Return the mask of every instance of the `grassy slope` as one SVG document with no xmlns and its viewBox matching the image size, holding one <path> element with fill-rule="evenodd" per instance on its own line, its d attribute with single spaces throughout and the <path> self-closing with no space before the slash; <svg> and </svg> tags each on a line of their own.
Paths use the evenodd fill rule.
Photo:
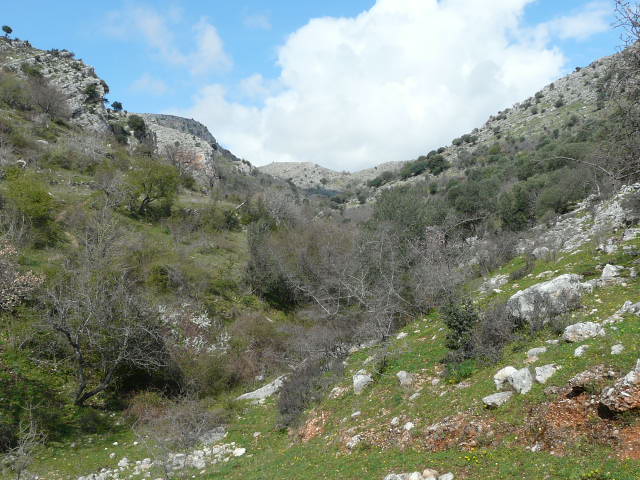
<svg viewBox="0 0 640 480">
<path fill-rule="evenodd" d="M 626 373 L 640 356 L 640 323 L 636 317 L 628 317 L 604 338 L 585 342 L 592 345 L 583 358 L 572 356 L 577 344 L 560 344 L 549 348 L 533 366 L 557 363 L 563 367 L 544 387 L 536 384 L 530 394 L 514 397 L 506 406 L 494 411 L 484 409 L 480 399 L 496 391 L 491 377 L 501 366 L 512 365 L 521 368 L 529 348 L 545 345 L 544 341 L 559 337 L 551 331 L 511 344 L 499 365 L 479 367 L 464 382 L 465 388 L 449 383 L 441 376 L 445 331 L 437 313 L 406 327 L 407 337 L 392 343 L 389 366 L 361 396 L 354 396 L 349 379 L 378 348 L 357 352 L 349 358 L 342 384 L 348 390 L 341 398 L 325 400 L 308 413 L 307 418 L 326 418 L 322 434 L 305 443 L 295 436 L 276 430 L 277 413 L 274 398 L 263 406 L 235 405 L 236 417 L 226 442 L 234 441 L 249 451 L 245 457 L 211 467 L 197 478 L 277 479 L 308 478 L 336 479 L 383 478 L 387 473 L 420 470 L 427 467 L 454 472 L 458 478 L 482 479 L 609 478 L 625 480 L 640 477 L 640 462 L 616 459 L 616 451 L 607 445 L 579 440 L 567 446 L 561 457 L 546 451 L 535 453 L 525 449 L 533 443 L 521 436 L 528 431 L 526 412 L 548 400 L 542 389 L 550 385 L 564 386 L 569 378 L 593 365 L 605 363 Z M 142 459 L 146 453 L 141 446 L 132 447 L 133 437 L 124 427 L 121 432 L 107 437 L 89 437 L 77 443 L 76 448 L 61 444 L 42 452 L 36 471 L 48 474 L 47 478 L 68 478 L 116 465 L 119 458 Z M 485 421 L 493 425 L 499 439 L 480 439 L 473 448 L 462 448 L 455 444 L 435 453 L 424 448 L 425 427 L 462 412 L 476 421 Z M 517 290 L 542 281 L 534 277 L 544 271 L 557 270 L 558 274 L 584 272 L 609 262 L 630 266 L 635 257 L 599 254 L 591 244 L 575 255 L 567 254 L 552 262 L 538 262 L 531 275 L 506 285 L 494 297 L 511 295 Z M 640 281 L 628 279 L 627 284 L 599 289 L 583 298 L 584 307 L 573 315 L 572 321 L 601 320 L 612 314 L 627 300 L 639 301 Z M 400 369 L 416 373 L 423 386 L 421 395 L 412 402 L 407 399 L 414 392 L 401 388 L 395 375 Z M 360 433 L 365 439 L 351 452 L 344 445 L 345 439 Z M 523 265 L 520 257 L 495 273 L 510 273 Z M 610 347 L 621 342 L 626 348 L 622 355 L 610 356 Z M 401 427 L 410 420 L 417 426 L 411 433 L 403 433 Z M 390 428 L 391 419 L 397 415 L 401 420 L 399 429 Z M 443 380 L 435 387 L 429 380 L 438 376 Z M 588 420 L 598 427 L 598 416 Z M 362 413 L 355 418 L 351 416 L 356 410 Z M 634 240 L 635 247 L 640 248 L 640 240 Z M 111 452 L 117 453 L 114 459 L 108 458 Z M 255 439 L 254 432 L 262 433 Z"/>
</svg>

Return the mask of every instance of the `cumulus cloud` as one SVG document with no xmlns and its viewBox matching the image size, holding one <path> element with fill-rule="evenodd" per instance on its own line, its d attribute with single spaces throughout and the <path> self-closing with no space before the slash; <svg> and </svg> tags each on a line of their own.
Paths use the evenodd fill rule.
<svg viewBox="0 0 640 480">
<path fill-rule="evenodd" d="M 235 153 L 259 165 L 275 161 L 309 161 L 340 170 L 355 170 L 386 161 L 411 159 L 441 145 L 481 124 L 490 114 L 530 95 L 560 75 L 565 61 L 563 54 L 548 44 L 549 35 L 536 35 L 523 21 L 523 11 L 532 0 L 378 0 L 373 7 L 354 18 L 316 18 L 289 36 L 277 54 L 282 75 L 274 81 L 280 86 L 272 93 L 264 86 L 269 81 L 257 76 L 245 80 L 244 88 L 264 97 L 260 107 L 249 107 L 229 101 L 224 88 L 219 85 L 208 85 L 194 97 L 192 107 L 179 113 L 203 121 L 222 142 Z M 554 29 L 575 38 L 588 34 L 574 26 L 570 19 L 562 19 Z"/>
<path fill-rule="evenodd" d="M 196 47 L 191 51 L 186 52 L 179 48 L 177 39 L 172 29 L 175 23 L 181 29 L 182 12 L 178 9 L 170 10 L 163 14 L 148 6 L 133 4 L 129 4 L 125 9 L 110 12 L 107 16 L 105 28 L 106 33 L 124 41 L 140 37 L 163 60 L 172 65 L 185 68 L 195 75 L 203 74 L 212 71 L 229 69 L 233 62 L 224 50 L 223 43 L 216 28 L 210 23 L 206 17 L 202 17 L 191 29 L 193 36 L 191 43 Z"/>
<path fill-rule="evenodd" d="M 168 91 L 168 87 L 164 81 L 160 79 L 156 78 L 149 74 L 147 72 L 133 82 L 130 87 L 131 91 L 148 93 L 150 94 L 159 96 L 164 94 Z"/>
</svg>

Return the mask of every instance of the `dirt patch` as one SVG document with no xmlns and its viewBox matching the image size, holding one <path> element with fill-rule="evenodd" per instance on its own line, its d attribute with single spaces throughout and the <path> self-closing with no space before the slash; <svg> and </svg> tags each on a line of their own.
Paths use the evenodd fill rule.
<svg viewBox="0 0 640 480">
<path fill-rule="evenodd" d="M 326 424 L 330 416 L 328 412 L 323 411 L 319 411 L 313 413 L 302 428 L 300 429 L 299 434 L 300 439 L 304 444 L 324 433 Z"/>
<path fill-rule="evenodd" d="M 622 459 L 640 460 L 640 424 L 632 426 L 622 429 L 619 434 L 620 446 L 618 456 Z"/>
</svg>

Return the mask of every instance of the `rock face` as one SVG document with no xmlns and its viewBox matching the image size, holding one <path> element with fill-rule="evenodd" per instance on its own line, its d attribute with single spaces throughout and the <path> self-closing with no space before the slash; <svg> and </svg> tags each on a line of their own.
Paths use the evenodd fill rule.
<svg viewBox="0 0 640 480">
<path fill-rule="evenodd" d="M 53 50 L 45 51 L 34 48 L 27 42 L 16 40 L 3 39 L 0 43 L 0 65 L 20 76 L 26 76 L 22 69 L 22 65 L 29 65 L 38 69 L 44 78 L 64 95 L 71 114 L 71 122 L 82 127 L 103 134 L 108 132 L 107 112 L 103 100 L 109 89 L 106 83 L 97 76 L 93 67 L 76 58 L 74 54 L 66 50 Z M 91 85 L 94 90 L 91 96 L 87 95 L 87 90 Z"/>
<path fill-rule="evenodd" d="M 601 325 L 593 322 L 584 322 L 568 326 L 563 333 L 563 338 L 565 341 L 573 343 L 582 341 L 599 336 L 605 336 L 605 332 Z"/>
<path fill-rule="evenodd" d="M 609 410 L 613 412 L 620 413 L 635 409 L 640 408 L 640 360 L 638 360 L 635 368 L 611 387 L 605 388 L 601 395 L 600 403 Z"/>
<path fill-rule="evenodd" d="M 373 382 L 372 377 L 367 373 L 363 371 L 360 371 L 353 376 L 353 386 L 355 395 L 360 395 L 363 391 L 369 384 Z"/>
<path fill-rule="evenodd" d="M 171 149 L 177 160 L 193 173 L 201 175 L 212 181 L 220 175 L 219 164 L 225 162 L 242 174 L 250 174 L 253 168 L 250 163 L 239 159 L 229 152 L 221 147 L 206 126 L 195 120 L 170 115 L 154 114 L 138 114 L 144 119 L 148 130 L 152 133 L 157 153 L 164 154 Z"/>
<path fill-rule="evenodd" d="M 252 392 L 247 393 L 239 396 L 235 400 L 263 400 L 269 397 L 278 391 L 281 387 L 286 377 L 282 376 L 276 379 L 272 382 Z"/>
<path fill-rule="evenodd" d="M 513 396 L 513 392 L 509 391 L 505 392 L 501 392 L 487 396 L 482 399 L 483 403 L 489 408 L 497 408 L 503 405 Z"/>
<path fill-rule="evenodd" d="M 513 316 L 527 320 L 531 320 L 538 315 L 552 316 L 569 310 L 580 298 L 583 293 L 592 290 L 593 286 L 581 282 L 582 277 L 574 274 L 564 274 L 546 282 L 534 285 L 513 295 L 507 302 L 507 309 Z"/>
</svg>

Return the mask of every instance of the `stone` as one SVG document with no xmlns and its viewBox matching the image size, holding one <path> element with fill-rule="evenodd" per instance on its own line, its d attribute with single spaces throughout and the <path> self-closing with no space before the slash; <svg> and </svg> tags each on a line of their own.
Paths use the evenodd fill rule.
<svg viewBox="0 0 640 480">
<path fill-rule="evenodd" d="M 490 292 L 500 288 L 507 283 L 509 279 L 508 275 L 500 274 L 485 281 L 480 288 L 480 292 Z"/>
<path fill-rule="evenodd" d="M 233 450 L 232 455 L 235 457 L 239 457 L 243 456 L 246 452 L 246 449 L 244 448 L 237 448 Z"/>
<path fill-rule="evenodd" d="M 404 430 L 406 431 L 410 431 L 414 429 L 415 428 L 415 424 L 411 422 L 407 422 L 403 427 Z"/>
<path fill-rule="evenodd" d="M 564 340 L 571 343 L 583 341 L 592 338 L 600 336 L 605 336 L 605 332 L 601 325 L 593 322 L 582 322 L 566 327 L 563 336 Z"/>
<path fill-rule="evenodd" d="M 126 468 L 129 465 L 129 461 L 127 457 L 123 457 L 118 463 L 118 467 Z"/>
<path fill-rule="evenodd" d="M 515 391 L 520 394 L 524 394 L 528 393 L 531 389 L 533 385 L 533 378 L 529 369 L 530 368 L 525 368 L 518 370 L 507 378 L 508 382 L 513 389 Z"/>
<path fill-rule="evenodd" d="M 426 480 L 435 480 L 437 479 L 439 475 L 438 471 L 437 471 L 433 469 L 425 469 L 422 473 L 423 478 Z"/>
<path fill-rule="evenodd" d="M 630 314 L 634 314 L 640 316 L 640 302 L 634 303 L 631 301 L 626 301 L 623 305 L 616 313 L 618 315 Z"/>
<path fill-rule="evenodd" d="M 561 368 L 554 364 L 551 364 L 535 368 L 535 379 L 539 384 L 544 384 Z"/>
<path fill-rule="evenodd" d="M 489 408 L 497 408 L 505 404 L 513 395 L 513 391 L 509 391 L 505 392 L 501 392 L 490 395 L 482 399 L 483 403 Z"/>
<path fill-rule="evenodd" d="M 408 480 L 423 480 L 423 477 L 421 473 L 419 472 L 413 472 L 408 476 Z"/>
<path fill-rule="evenodd" d="M 589 345 L 584 345 L 577 347 L 574 352 L 574 357 L 582 357 L 586 352 L 589 348 Z"/>
<path fill-rule="evenodd" d="M 396 339 L 400 340 L 406 338 L 408 335 L 408 333 L 404 332 L 402 332 L 397 335 Z"/>
<path fill-rule="evenodd" d="M 453 473 L 449 472 L 449 473 L 444 474 L 439 477 L 438 476 L 438 480 L 454 480 L 454 478 L 455 478 Z"/>
<path fill-rule="evenodd" d="M 348 440 L 346 444 L 347 448 L 352 449 L 354 449 L 361 441 L 361 436 L 359 435 L 355 435 Z"/>
<path fill-rule="evenodd" d="M 638 360 L 634 369 L 621 379 L 616 382 L 612 387 L 605 388 L 602 393 L 600 399 L 600 404 L 613 412 L 620 413 L 635 409 L 640 408 L 640 360 Z"/>
<path fill-rule="evenodd" d="M 618 355 L 622 354 L 625 348 L 624 345 L 620 344 L 618 344 L 611 347 L 611 355 Z"/>
<path fill-rule="evenodd" d="M 533 348 L 528 351 L 526 356 L 530 358 L 535 357 L 539 357 L 540 354 L 546 353 L 547 349 L 546 347 L 536 347 L 538 348 Z"/>
<path fill-rule="evenodd" d="M 602 272 L 601 278 L 605 280 L 612 279 L 620 276 L 624 269 L 624 267 L 615 265 L 607 264 L 604 268 Z"/>
<path fill-rule="evenodd" d="M 355 395 L 360 395 L 364 390 L 367 386 L 373 382 L 373 378 L 367 373 L 363 371 L 359 371 L 356 375 L 353 376 L 353 386 Z"/>
<path fill-rule="evenodd" d="M 589 292 L 594 288 L 590 285 L 581 282 L 582 276 L 573 274 L 563 274 L 551 280 L 534 285 L 524 290 L 519 291 L 507 301 L 507 310 L 512 316 L 526 320 L 531 320 L 537 315 L 551 315 L 568 311 L 585 292 Z"/>
<path fill-rule="evenodd" d="M 511 366 L 507 366 L 497 372 L 494 376 L 494 381 L 497 390 L 502 390 L 507 380 L 512 374 L 517 372 L 517 369 Z"/>
<path fill-rule="evenodd" d="M 402 476 L 395 474 L 389 474 L 383 479 L 386 480 L 404 480 Z"/>
<path fill-rule="evenodd" d="M 409 397 L 409 401 L 413 401 L 420 397 L 421 393 L 420 392 L 416 392 Z"/>
<path fill-rule="evenodd" d="M 401 371 L 396 374 L 396 375 L 400 382 L 400 385 L 404 387 L 410 387 L 413 383 L 413 375 L 410 374 L 405 371 Z"/>
<path fill-rule="evenodd" d="M 236 400 L 263 400 L 271 396 L 279 391 L 286 377 L 287 376 L 280 376 L 272 382 L 252 392 L 246 393 L 236 398 Z"/>
<path fill-rule="evenodd" d="M 617 372 L 603 365 L 597 365 L 574 376 L 568 381 L 567 386 L 571 391 L 577 394 L 581 393 L 589 385 L 606 381 L 615 377 Z"/>
<path fill-rule="evenodd" d="M 399 417 L 393 417 L 390 423 L 392 427 L 393 425 L 394 427 L 399 425 L 400 421 Z"/>
</svg>

